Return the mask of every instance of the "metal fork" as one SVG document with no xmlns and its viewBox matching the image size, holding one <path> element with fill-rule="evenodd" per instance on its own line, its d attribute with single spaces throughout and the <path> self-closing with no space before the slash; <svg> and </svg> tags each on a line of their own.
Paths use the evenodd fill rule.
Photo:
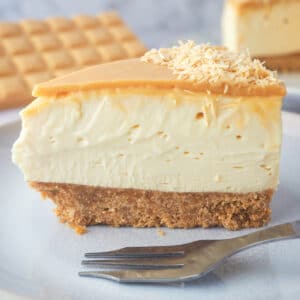
<svg viewBox="0 0 300 300">
<path fill-rule="evenodd" d="M 287 239 L 300 238 L 300 220 L 295 222 L 279 225 L 260 230 L 243 236 L 221 240 L 201 240 L 181 245 L 167 246 L 143 247 L 128 247 L 112 251 L 104 252 L 86 253 L 84 256 L 90 260 L 83 260 L 81 264 L 91 267 L 95 267 L 102 270 L 88 271 L 79 272 L 80 276 L 92 277 L 109 279 L 114 281 L 128 283 L 159 283 L 182 282 L 196 279 L 205 275 L 214 269 L 227 258 L 240 251 L 261 244 Z M 116 269 L 114 270 L 104 270 L 102 269 Z"/>
</svg>

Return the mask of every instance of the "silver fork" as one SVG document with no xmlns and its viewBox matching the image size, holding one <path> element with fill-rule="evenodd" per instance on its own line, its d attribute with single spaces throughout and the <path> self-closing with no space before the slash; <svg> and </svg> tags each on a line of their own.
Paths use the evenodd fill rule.
<svg viewBox="0 0 300 300">
<path fill-rule="evenodd" d="M 128 247 L 112 251 L 104 252 L 86 253 L 85 256 L 89 260 L 83 260 L 82 264 L 86 266 L 97 268 L 101 270 L 79 272 L 80 276 L 103 278 L 126 283 L 164 283 L 188 281 L 202 277 L 214 269 L 228 257 L 242 250 L 261 244 L 287 239 L 300 238 L 300 220 L 295 222 L 279 225 L 260 230 L 243 236 L 221 240 L 201 240 L 181 245 L 167 246 L 143 247 Z M 102 270 L 107 268 L 116 270 Z"/>
</svg>

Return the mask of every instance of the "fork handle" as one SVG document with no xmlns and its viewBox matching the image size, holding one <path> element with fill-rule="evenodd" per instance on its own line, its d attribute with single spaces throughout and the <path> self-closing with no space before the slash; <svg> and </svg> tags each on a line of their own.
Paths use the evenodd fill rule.
<svg viewBox="0 0 300 300">
<path fill-rule="evenodd" d="M 235 252 L 257 245 L 286 239 L 300 238 L 300 221 L 294 221 L 296 222 L 287 223 L 279 225 L 274 226 L 264 229 L 242 236 L 231 239 L 230 240 L 232 248 Z"/>
</svg>

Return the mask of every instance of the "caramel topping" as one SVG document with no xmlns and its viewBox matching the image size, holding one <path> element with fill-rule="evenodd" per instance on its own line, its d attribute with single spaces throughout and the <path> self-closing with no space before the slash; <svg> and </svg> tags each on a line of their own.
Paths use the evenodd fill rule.
<svg viewBox="0 0 300 300">
<path fill-rule="evenodd" d="M 169 89 L 174 89 L 211 94 L 225 94 L 231 96 L 281 96 L 285 94 L 285 86 L 276 78 L 276 74 L 268 70 L 257 60 L 252 61 L 247 54 L 236 55 L 228 51 L 223 47 L 197 46 L 192 41 L 175 48 L 149 51 L 142 59 L 131 59 L 102 64 L 84 69 L 56 79 L 37 85 L 33 91 L 33 96 L 60 97 L 72 92 L 81 92 L 90 90 L 115 89 L 121 89 L 140 88 L 148 90 Z M 163 52 L 163 58 L 158 58 Z M 174 55 L 178 52 L 178 56 Z"/>
<path fill-rule="evenodd" d="M 233 5 L 237 8 L 240 13 L 249 9 L 260 9 L 265 7 L 270 8 L 270 6 L 281 3 L 289 3 L 299 1 L 297 0 L 227 0 L 227 2 Z"/>
</svg>

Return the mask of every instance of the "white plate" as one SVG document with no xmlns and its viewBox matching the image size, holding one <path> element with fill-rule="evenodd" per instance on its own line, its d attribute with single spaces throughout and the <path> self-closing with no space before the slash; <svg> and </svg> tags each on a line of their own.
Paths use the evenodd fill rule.
<svg viewBox="0 0 300 300">
<path fill-rule="evenodd" d="M 279 73 L 279 76 L 281 80 L 285 82 L 286 85 L 288 90 L 294 89 L 298 89 L 299 91 L 300 85 L 300 72 L 288 72 L 284 73 Z"/>
<path fill-rule="evenodd" d="M 109 250 L 125 246 L 175 244 L 200 239 L 227 238 L 243 234 L 249 231 L 232 232 L 221 229 L 165 230 L 166 236 L 159 236 L 156 229 L 113 228 L 104 226 L 92 226 L 87 234 L 81 236 L 77 235 L 65 225 L 61 224 L 52 212 L 53 204 L 49 201 L 42 201 L 37 193 L 29 188 L 23 180 L 21 173 L 11 162 L 10 148 L 19 131 L 20 123 L 11 123 L 0 127 L 0 292 L 0 299 L 71 299 L 156 299 L 217 299 L 299 299 L 300 291 L 300 258 L 300 240 L 290 240 L 265 245 L 245 251 L 231 258 L 214 272 L 202 279 L 183 284 L 161 285 L 131 285 L 119 284 L 105 280 L 78 277 L 77 272 L 82 269 L 80 263 L 84 252 Z M 273 219 L 270 225 L 300 219 L 300 117 L 290 113 L 284 113 L 284 138 L 281 171 L 281 185 L 272 203 Z"/>
</svg>

